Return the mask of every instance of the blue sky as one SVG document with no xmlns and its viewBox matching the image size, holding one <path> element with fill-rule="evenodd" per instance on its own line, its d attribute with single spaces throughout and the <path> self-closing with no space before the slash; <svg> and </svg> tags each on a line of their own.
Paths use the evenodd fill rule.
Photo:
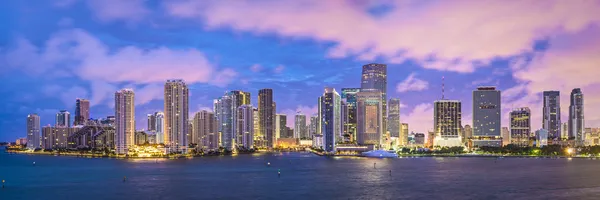
<svg viewBox="0 0 600 200">
<path fill-rule="evenodd" d="M 401 121 L 408 123 L 411 131 L 424 132 L 432 129 L 432 103 L 441 97 L 441 79 L 445 76 L 446 98 L 462 100 L 463 106 L 463 125 L 471 124 L 471 92 L 479 85 L 493 85 L 503 91 L 503 126 L 508 126 L 508 113 L 513 108 L 529 106 L 533 112 L 532 128 L 539 128 L 541 123 L 541 91 L 546 90 L 560 90 L 564 120 L 568 111 L 568 93 L 575 87 L 581 87 L 585 95 L 586 126 L 600 126 L 600 118 L 594 114 L 600 109 L 600 62 L 599 1 L 434 1 L 356 1 L 352 0 L 306 1 L 241 1 L 77 0 L 38 1 L 20 0 L 0 1 L 0 79 L 3 83 L 0 92 L 0 141 L 11 141 L 25 135 L 27 113 L 40 114 L 42 124 L 54 124 L 54 114 L 60 110 L 74 111 L 75 97 L 91 99 L 91 117 L 100 118 L 114 114 L 114 91 L 123 88 L 133 88 L 136 93 L 136 120 L 138 129 L 145 128 L 146 114 L 163 109 L 163 81 L 182 77 L 190 86 L 190 112 L 212 108 L 212 100 L 228 90 L 242 90 L 251 92 L 255 105 L 258 89 L 273 88 L 278 113 L 292 114 L 299 110 L 307 114 L 315 114 L 317 98 L 326 86 L 340 88 L 360 86 L 361 65 L 373 62 L 388 64 L 388 97 L 401 98 Z"/>
</svg>

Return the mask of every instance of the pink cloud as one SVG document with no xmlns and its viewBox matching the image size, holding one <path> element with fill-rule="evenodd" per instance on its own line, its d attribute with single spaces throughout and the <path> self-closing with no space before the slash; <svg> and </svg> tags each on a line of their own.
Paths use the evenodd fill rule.
<svg viewBox="0 0 600 200">
<path fill-rule="evenodd" d="M 401 115 L 400 119 L 402 123 L 409 123 L 409 132 L 423 133 L 427 134 L 427 132 L 433 130 L 433 103 L 423 103 L 417 105 L 409 112 L 405 112 L 401 111 Z"/>
<path fill-rule="evenodd" d="M 396 91 L 400 93 L 404 92 L 413 91 L 421 91 L 426 89 L 430 86 L 428 82 L 421 79 L 416 78 L 416 74 L 415 73 L 411 73 L 405 80 L 397 84 L 396 89 Z"/>
<path fill-rule="evenodd" d="M 242 1 L 170 1 L 165 3 L 165 8 L 170 15 L 177 17 L 195 19 L 203 22 L 207 28 L 216 28 L 227 27 L 235 30 L 262 33 L 274 33 L 282 36 L 311 38 L 319 41 L 334 42 L 338 44 L 329 50 L 329 56 L 334 57 L 356 56 L 362 59 L 373 59 L 377 54 L 392 62 L 401 62 L 407 59 L 412 59 L 430 69 L 454 71 L 466 73 L 472 72 L 479 66 L 473 63 L 488 63 L 495 58 L 505 58 L 531 51 L 534 41 L 561 34 L 578 32 L 590 25 L 600 23 L 600 5 L 598 1 L 564 1 L 560 0 L 536 1 L 410 1 L 387 2 L 396 4 L 392 11 L 382 16 L 373 16 L 365 11 L 374 4 L 340 0 L 324 1 Z"/>
<path fill-rule="evenodd" d="M 316 105 L 311 107 L 312 106 L 308 106 L 300 105 L 294 110 L 290 109 L 286 109 L 278 113 L 286 114 L 287 116 L 287 126 L 293 128 L 294 126 L 295 121 L 295 116 L 298 112 L 301 114 L 306 115 L 306 120 L 307 126 L 310 122 L 310 117 L 318 113 L 318 108 Z"/>
</svg>

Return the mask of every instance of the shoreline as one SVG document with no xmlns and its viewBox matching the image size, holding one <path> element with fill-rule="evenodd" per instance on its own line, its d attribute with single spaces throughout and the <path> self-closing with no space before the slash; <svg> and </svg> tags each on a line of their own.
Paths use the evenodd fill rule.
<svg viewBox="0 0 600 200">
<path fill-rule="evenodd" d="M 59 153 L 61 154 L 46 152 L 33 152 L 11 151 L 6 151 L 3 153 L 12 154 L 39 155 L 44 156 L 63 156 L 70 157 L 93 158 L 125 159 L 175 159 L 199 157 L 211 157 L 224 156 L 247 155 L 258 154 L 262 153 L 266 154 L 273 153 L 303 152 L 325 157 L 354 157 L 377 158 L 375 157 L 369 157 L 361 155 L 327 155 L 320 153 L 309 151 L 259 151 L 251 153 L 224 154 L 212 155 L 187 155 L 167 156 L 136 157 L 130 156 L 128 157 L 122 156 L 90 154 L 68 153 Z M 494 158 L 498 159 L 507 158 L 537 158 L 552 159 L 577 158 L 600 159 L 600 156 L 555 156 L 533 155 L 504 155 L 482 154 L 469 154 L 447 155 L 440 154 L 436 155 L 422 155 L 400 154 L 397 158 L 452 158 Z"/>
</svg>

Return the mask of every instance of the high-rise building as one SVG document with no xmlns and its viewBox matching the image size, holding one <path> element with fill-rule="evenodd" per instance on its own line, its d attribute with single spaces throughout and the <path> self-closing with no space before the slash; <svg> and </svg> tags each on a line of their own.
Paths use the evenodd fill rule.
<svg viewBox="0 0 600 200">
<path fill-rule="evenodd" d="M 462 109 L 461 102 L 456 100 L 439 100 L 434 102 L 434 131 L 433 146 L 447 147 L 462 146 L 461 132 L 462 122 Z"/>
<path fill-rule="evenodd" d="M 154 125 L 156 126 L 152 129 L 154 129 L 156 134 L 156 143 L 159 144 L 164 144 L 164 131 L 165 117 L 163 112 L 155 112 L 154 115 L 155 121 Z"/>
<path fill-rule="evenodd" d="M 115 92 L 115 115 L 116 119 L 115 123 L 116 137 L 115 135 L 116 154 L 127 154 L 130 147 L 135 145 L 135 120 L 134 91 L 130 89 L 123 89 Z"/>
<path fill-rule="evenodd" d="M 500 147 L 502 143 L 501 138 L 501 92 L 494 87 L 478 87 L 477 90 L 473 91 L 473 136 L 472 140 L 473 146 L 478 147 L 487 146 Z"/>
<path fill-rule="evenodd" d="M 319 111 L 321 120 L 321 129 L 323 136 L 323 149 L 327 152 L 335 152 L 336 139 L 340 138 L 342 133 L 341 128 L 341 120 L 340 103 L 341 99 L 339 94 L 335 90 L 334 88 L 329 87 L 325 87 L 324 94 L 320 97 L 321 103 L 320 101 Z"/>
<path fill-rule="evenodd" d="M 89 100 L 85 99 L 76 99 L 75 117 L 74 124 L 75 125 L 85 125 L 87 121 L 90 117 L 90 104 Z"/>
<path fill-rule="evenodd" d="M 373 145 L 378 149 L 382 144 L 382 138 L 384 133 L 383 120 L 383 103 L 385 100 L 381 97 L 382 93 L 376 89 L 362 89 L 357 95 L 357 143 L 360 145 Z"/>
<path fill-rule="evenodd" d="M 70 113 L 69 112 L 65 110 L 60 110 L 56 115 L 56 119 L 55 126 L 60 127 L 70 127 L 71 125 L 70 117 Z"/>
<path fill-rule="evenodd" d="M 237 125 L 238 120 L 238 108 L 243 105 L 251 105 L 251 95 L 249 92 L 239 91 L 234 90 L 227 93 L 227 95 L 231 96 L 232 100 L 232 119 L 233 123 L 232 128 L 233 134 L 232 138 L 234 139 L 233 141 L 233 145 L 234 147 L 239 146 L 241 146 L 243 142 L 243 135 L 239 135 L 238 133 L 242 133 L 238 130 L 238 127 L 242 127 Z"/>
<path fill-rule="evenodd" d="M 510 134 L 508 127 L 502 127 L 501 132 L 502 141 L 502 145 L 505 146 L 509 144 L 512 144 L 510 143 L 511 139 Z"/>
<path fill-rule="evenodd" d="M 155 127 L 156 129 L 156 115 L 154 114 L 148 114 L 147 117 L 147 129 L 148 131 L 152 131 L 156 132 Z"/>
<path fill-rule="evenodd" d="M 542 129 L 548 130 L 548 136 L 551 138 L 555 138 L 560 137 L 561 114 L 560 107 L 560 91 L 543 91 L 543 116 Z"/>
<path fill-rule="evenodd" d="M 189 143 L 187 140 L 189 107 L 189 90 L 186 84 L 183 80 L 167 80 L 164 86 L 164 111 L 165 115 L 164 140 L 165 144 L 168 148 L 169 152 L 187 152 L 187 148 Z"/>
<path fill-rule="evenodd" d="M 40 117 L 36 114 L 29 114 L 27 117 L 27 148 L 29 149 L 33 149 L 40 148 L 40 133 L 41 129 L 40 122 Z"/>
<path fill-rule="evenodd" d="M 388 130 L 390 133 L 390 137 L 396 138 L 400 137 L 401 128 L 400 115 L 400 99 L 396 98 L 391 98 L 390 100 L 389 98 L 388 109 Z"/>
<path fill-rule="evenodd" d="M 193 120 L 193 131 L 192 138 L 194 143 L 198 144 L 197 148 L 204 149 L 211 149 L 210 147 L 214 141 L 211 141 L 209 136 L 213 136 L 218 135 L 217 126 L 217 119 L 213 113 L 205 110 L 196 113 Z"/>
<path fill-rule="evenodd" d="M 215 101 L 215 111 L 218 123 L 218 131 L 220 134 L 221 141 L 220 145 L 227 150 L 233 150 L 234 146 L 234 130 L 233 125 L 234 125 L 233 121 L 236 120 L 232 117 L 234 116 L 233 112 L 238 112 L 232 109 L 233 105 L 233 99 L 231 95 L 226 94 Z"/>
<path fill-rule="evenodd" d="M 294 138 L 305 139 L 309 138 L 308 135 L 306 123 L 306 115 L 301 114 L 297 114 L 295 115 L 294 124 Z"/>
<path fill-rule="evenodd" d="M 260 135 L 264 135 L 266 143 L 266 147 L 271 148 L 275 146 L 276 142 L 274 125 L 275 123 L 275 115 L 276 111 L 275 107 L 275 103 L 273 100 L 273 89 L 259 89 L 258 104 Z"/>
<path fill-rule="evenodd" d="M 527 107 L 523 108 L 519 108 L 514 110 L 510 113 L 510 136 L 511 138 L 510 143 L 514 145 L 521 146 L 529 146 L 529 139 L 531 136 L 531 110 Z"/>
<path fill-rule="evenodd" d="M 312 137 L 317 134 L 320 134 L 317 132 L 318 128 L 317 128 L 319 125 L 319 118 L 318 114 L 317 114 L 313 116 L 312 115 L 310 119 L 309 132 L 310 137 Z"/>
<path fill-rule="evenodd" d="M 287 119 L 287 115 L 283 114 L 276 114 L 275 121 L 275 135 L 276 139 L 282 138 L 286 138 L 287 132 L 286 127 Z"/>
<path fill-rule="evenodd" d="M 568 133 L 569 127 L 567 122 L 563 123 L 562 122 L 561 135 L 561 139 L 563 140 L 567 140 L 569 138 L 569 134 Z"/>
<path fill-rule="evenodd" d="M 381 93 L 383 106 L 382 104 L 382 115 L 383 117 L 382 130 L 385 131 L 387 130 L 387 65 L 381 64 L 372 63 L 363 66 L 362 68 L 361 89 L 378 89 Z"/>
<path fill-rule="evenodd" d="M 401 131 L 400 136 L 398 142 L 398 143 L 400 146 L 404 146 L 408 145 L 408 143 L 409 127 L 408 123 L 402 123 L 401 126 Z"/>
<path fill-rule="evenodd" d="M 259 115 L 258 108 L 253 108 L 253 115 L 254 121 L 253 119 L 254 135 L 254 140 L 253 142 L 254 146 L 259 147 L 264 147 L 264 136 L 260 134 L 259 119 Z"/>
<path fill-rule="evenodd" d="M 536 138 L 536 146 L 538 147 L 542 147 L 547 145 L 547 143 L 549 136 L 548 137 L 549 132 L 548 131 L 544 129 L 541 129 L 535 132 Z"/>
<path fill-rule="evenodd" d="M 346 116 L 342 118 L 344 118 L 345 119 L 344 128 L 343 132 L 349 134 L 353 140 L 357 140 L 356 139 L 357 111 L 357 100 L 356 95 L 359 91 L 360 93 L 360 88 L 342 88 L 342 91 L 341 96 L 342 100 L 345 100 L 346 106 Z"/>
<path fill-rule="evenodd" d="M 473 136 L 473 130 L 471 126 L 469 125 L 465 125 L 463 131 L 464 133 L 463 134 L 465 138 L 463 141 L 463 143 L 468 143 Z"/>
<path fill-rule="evenodd" d="M 579 146 L 583 145 L 585 140 L 584 129 L 585 128 L 584 123 L 584 101 L 583 94 L 580 88 L 576 88 L 572 90 L 570 97 L 569 116 L 568 124 L 569 128 L 568 134 L 570 138 L 574 138 L 576 142 Z M 556 136 L 559 137 L 559 135 Z"/>
<path fill-rule="evenodd" d="M 253 148 L 254 144 L 253 143 L 254 123 L 253 108 L 251 104 L 245 104 L 238 107 L 237 113 L 236 117 L 237 117 L 236 129 L 237 133 L 236 135 L 242 139 L 238 144 L 238 146 L 248 149 Z"/>
<path fill-rule="evenodd" d="M 196 144 L 197 146 L 197 143 L 193 143 L 192 137 L 193 135 L 193 118 L 187 121 L 187 125 L 186 140 L 189 144 Z"/>
<path fill-rule="evenodd" d="M 136 131 L 134 134 L 134 144 L 137 145 L 141 145 L 146 143 L 147 141 L 148 143 L 148 134 L 146 132 L 142 131 Z"/>
<path fill-rule="evenodd" d="M 54 141 L 53 129 L 52 126 L 49 125 L 42 127 L 41 149 L 48 150 L 53 149 Z"/>
</svg>

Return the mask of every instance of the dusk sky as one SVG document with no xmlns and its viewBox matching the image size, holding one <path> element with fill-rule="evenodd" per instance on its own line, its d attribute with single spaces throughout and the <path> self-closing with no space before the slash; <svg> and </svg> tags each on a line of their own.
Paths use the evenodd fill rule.
<svg viewBox="0 0 600 200">
<path fill-rule="evenodd" d="M 298 110 L 308 115 L 316 113 L 317 97 L 321 95 L 325 86 L 335 87 L 338 92 L 345 87 L 360 87 L 361 65 L 375 62 L 388 64 L 388 98 L 401 98 L 401 121 L 409 124 L 410 131 L 425 132 L 433 128 L 433 101 L 441 98 L 441 77 L 445 77 L 446 99 L 462 100 L 462 125 L 471 124 L 472 92 L 479 85 L 496 86 L 502 91 L 502 126 L 508 126 L 508 114 L 513 108 L 530 107 L 532 111 L 532 129 L 540 129 L 542 108 L 541 91 L 558 89 L 561 93 L 562 120 L 566 122 L 568 114 L 569 94 L 574 87 L 583 90 L 586 127 L 600 127 L 600 47 L 600 1 L 582 0 L 484 1 L 435 0 L 375 1 L 349 0 L 285 0 L 281 1 L 259 0 L 207 0 L 203 1 L 167 0 L 56 0 L 52 1 L 4 0 L 0 2 L 0 120 L 0 141 L 10 141 L 26 136 L 26 115 L 32 113 L 40 114 L 42 125 L 54 124 L 56 112 L 67 109 L 74 116 L 75 98 L 90 98 L 92 119 L 114 115 L 114 91 L 123 88 L 133 88 L 135 92 L 137 129 L 146 128 L 146 114 L 163 110 L 163 83 L 168 79 L 184 79 L 190 87 L 190 113 L 212 108 L 212 100 L 223 95 L 226 90 L 242 90 L 250 92 L 255 106 L 259 88 L 273 88 L 278 113 L 285 113 L 291 116 Z"/>
</svg>

